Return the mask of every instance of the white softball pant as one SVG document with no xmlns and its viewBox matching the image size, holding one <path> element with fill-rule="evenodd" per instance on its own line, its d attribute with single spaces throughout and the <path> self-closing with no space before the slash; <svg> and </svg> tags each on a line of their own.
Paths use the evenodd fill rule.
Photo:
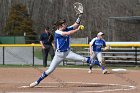
<svg viewBox="0 0 140 93">
<path fill-rule="evenodd" d="M 67 58 L 68 59 L 77 60 L 82 62 L 82 61 L 86 62 L 87 60 L 88 59 L 84 57 L 73 52 L 69 50 L 70 51 L 64 52 L 60 52 L 56 51 L 55 54 L 55 55 L 48 69 L 47 71 L 46 69 L 45 73 L 48 75 L 53 72 L 58 65 L 63 61 L 63 59 Z"/>
<path fill-rule="evenodd" d="M 94 60 L 98 60 L 101 64 L 103 59 L 102 56 L 102 52 L 95 52 L 93 51 L 92 59 Z"/>
</svg>

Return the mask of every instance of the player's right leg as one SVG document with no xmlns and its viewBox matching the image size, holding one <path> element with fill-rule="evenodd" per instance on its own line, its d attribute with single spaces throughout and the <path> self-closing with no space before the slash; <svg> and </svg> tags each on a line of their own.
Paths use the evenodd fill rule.
<svg viewBox="0 0 140 93">
<path fill-rule="evenodd" d="M 95 65 L 96 53 L 93 52 L 92 57 L 90 57 L 90 60 L 89 69 L 88 73 L 92 73 L 92 70 L 94 63 Z"/>
<path fill-rule="evenodd" d="M 88 73 L 92 73 L 93 64 L 91 63 L 90 62 L 89 67 Z"/>
<path fill-rule="evenodd" d="M 56 55 L 58 54 L 56 53 L 48 69 L 49 70 L 47 70 L 44 72 L 42 74 L 38 79 L 38 80 L 30 84 L 30 87 L 34 87 L 38 85 L 42 80 L 54 71 L 57 66 L 64 58 L 59 56 L 61 56 L 61 54 Z"/>
</svg>

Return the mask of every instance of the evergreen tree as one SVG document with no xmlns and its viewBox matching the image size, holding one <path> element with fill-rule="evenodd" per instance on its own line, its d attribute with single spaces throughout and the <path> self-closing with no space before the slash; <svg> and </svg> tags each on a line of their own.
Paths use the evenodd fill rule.
<svg viewBox="0 0 140 93">
<path fill-rule="evenodd" d="M 32 22 L 31 18 L 28 13 L 27 8 L 25 5 L 21 4 L 17 4 L 13 6 L 12 7 L 11 9 L 7 20 L 6 23 L 4 30 L 4 33 L 9 36 L 23 36 L 24 34 L 25 33 L 30 36 L 34 34 L 33 31 L 32 26 L 33 20 Z"/>
</svg>

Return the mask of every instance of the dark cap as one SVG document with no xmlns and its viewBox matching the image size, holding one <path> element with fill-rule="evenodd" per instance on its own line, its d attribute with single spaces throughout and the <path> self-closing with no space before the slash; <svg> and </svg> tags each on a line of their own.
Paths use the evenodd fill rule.
<svg viewBox="0 0 140 93">
<path fill-rule="evenodd" d="M 65 19 L 62 19 L 58 20 L 55 24 L 56 26 L 60 26 L 65 23 L 66 23 L 66 20 Z"/>
</svg>

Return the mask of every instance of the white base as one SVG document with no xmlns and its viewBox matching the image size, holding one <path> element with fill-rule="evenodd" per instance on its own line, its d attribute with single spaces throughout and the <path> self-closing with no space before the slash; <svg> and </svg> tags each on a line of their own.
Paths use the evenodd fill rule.
<svg viewBox="0 0 140 93">
<path fill-rule="evenodd" d="M 112 69 L 112 71 L 117 72 L 123 72 L 127 71 L 127 69 L 119 68 L 115 68 L 117 69 Z"/>
</svg>

